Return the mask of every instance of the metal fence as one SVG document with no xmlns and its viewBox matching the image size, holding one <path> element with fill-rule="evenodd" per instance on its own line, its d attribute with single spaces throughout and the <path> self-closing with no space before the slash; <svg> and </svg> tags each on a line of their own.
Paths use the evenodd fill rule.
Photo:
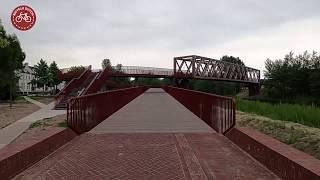
<svg viewBox="0 0 320 180">
<path fill-rule="evenodd" d="M 224 134 L 228 131 L 235 126 L 235 111 L 236 107 L 234 99 L 232 98 L 221 96 L 206 93 L 190 90 L 180 88 L 172 87 L 164 87 L 164 90 L 176 99 L 187 108 L 205 122 L 211 127 L 218 132 Z"/>
<path fill-rule="evenodd" d="M 67 110 L 67 122 L 68 126 L 78 133 L 86 132 L 90 130 L 98 124 L 104 120 L 112 114 L 121 108 L 148 89 L 147 87 L 135 87 L 133 88 L 129 88 L 99 93 L 92 94 L 70 99 Z"/>
</svg>

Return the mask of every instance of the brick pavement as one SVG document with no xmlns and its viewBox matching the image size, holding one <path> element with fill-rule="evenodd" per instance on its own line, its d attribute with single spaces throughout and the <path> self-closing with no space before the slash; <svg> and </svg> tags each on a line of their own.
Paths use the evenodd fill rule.
<svg viewBox="0 0 320 180">
<path fill-rule="evenodd" d="M 161 133 L 133 133 L 111 134 L 94 134 L 86 133 L 75 139 L 57 151 L 22 173 L 14 179 L 119 179 L 223 179 L 277 179 L 277 177 L 264 167 L 234 145 L 225 137 L 215 133 L 189 133 L 183 134 Z"/>
</svg>

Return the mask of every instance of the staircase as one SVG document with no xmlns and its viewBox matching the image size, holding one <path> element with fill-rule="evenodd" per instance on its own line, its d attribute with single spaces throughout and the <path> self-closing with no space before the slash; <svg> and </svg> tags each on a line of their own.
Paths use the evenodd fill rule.
<svg viewBox="0 0 320 180">
<path fill-rule="evenodd" d="M 61 101 L 57 104 L 56 103 L 55 109 L 66 109 L 67 107 L 68 100 L 71 98 L 76 97 L 82 94 L 83 90 L 89 85 L 97 74 L 99 72 L 90 72 L 90 73 L 86 79 L 78 86 L 72 89 L 71 92 L 64 96 Z"/>
<path fill-rule="evenodd" d="M 104 83 L 105 85 L 105 83 L 109 77 L 111 72 L 109 68 L 105 68 L 105 69 L 101 71 L 88 87 L 84 90 L 83 95 L 85 95 L 98 92 L 102 87 Z"/>
</svg>

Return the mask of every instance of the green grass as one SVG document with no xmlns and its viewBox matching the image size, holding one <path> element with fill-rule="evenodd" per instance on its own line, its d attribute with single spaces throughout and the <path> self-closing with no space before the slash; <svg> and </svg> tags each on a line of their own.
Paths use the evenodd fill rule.
<svg viewBox="0 0 320 180">
<path fill-rule="evenodd" d="M 320 129 L 318 129 L 299 124 L 287 121 L 279 120 L 273 120 L 267 117 L 253 114 L 244 112 L 237 112 L 237 126 L 242 127 L 250 127 L 255 129 L 280 141 L 300 150 L 309 154 L 319 159 L 320 159 Z"/>
<path fill-rule="evenodd" d="M 63 121 L 56 124 L 56 123 L 49 122 L 52 121 L 52 118 L 45 118 L 45 119 L 37 121 L 31 124 L 29 127 L 30 128 L 43 127 L 41 128 L 52 126 L 63 127 L 67 127 L 67 123 L 66 120 Z"/>
<path fill-rule="evenodd" d="M 314 127 L 320 128 L 320 108 L 318 107 L 305 105 L 289 104 L 274 104 L 256 101 L 242 100 L 244 99 L 237 98 L 237 109 L 244 112 L 249 112 L 268 117 L 272 119 L 278 120 L 282 120 L 294 122 L 309 126 Z"/>
<path fill-rule="evenodd" d="M 35 100 L 40 100 L 46 98 L 52 98 L 55 96 L 29 96 L 29 98 L 31 98 Z"/>
<path fill-rule="evenodd" d="M 35 121 L 37 122 L 32 123 L 29 128 L 35 128 L 43 125 L 44 124 L 40 121 Z"/>
<path fill-rule="evenodd" d="M 26 100 L 25 100 L 23 96 L 18 96 L 14 101 L 14 103 L 29 103 L 27 104 L 31 103 L 29 102 Z"/>
<path fill-rule="evenodd" d="M 58 123 L 58 127 L 67 127 L 67 125 L 66 121 L 65 121 Z"/>
</svg>

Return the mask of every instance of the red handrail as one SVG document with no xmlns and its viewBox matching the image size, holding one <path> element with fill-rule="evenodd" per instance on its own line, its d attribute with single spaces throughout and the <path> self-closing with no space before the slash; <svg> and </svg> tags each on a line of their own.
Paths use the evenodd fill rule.
<svg viewBox="0 0 320 180">
<path fill-rule="evenodd" d="M 60 92 L 56 95 L 54 99 L 55 99 L 55 105 L 56 105 L 68 94 L 76 87 L 80 85 L 88 76 L 91 72 L 91 64 L 79 77 L 75 78 L 72 79 Z"/>
<path fill-rule="evenodd" d="M 86 89 L 84 90 L 83 95 L 85 95 L 98 92 L 103 84 L 107 78 L 108 77 L 109 77 L 112 71 L 113 70 L 109 68 L 105 68 L 102 72 L 98 73 L 100 74 L 94 78 L 94 79 Z"/>
<path fill-rule="evenodd" d="M 144 92 L 149 88 L 146 87 L 136 87 L 132 88 L 129 88 L 105 92 L 86 95 L 70 99 L 68 104 L 67 113 L 67 122 L 68 126 L 78 133 L 86 132 L 90 130 L 98 124 L 104 120 L 112 114 L 124 106 L 132 100 Z"/>
<path fill-rule="evenodd" d="M 98 78 L 101 74 L 103 72 L 98 72 L 95 76 L 91 81 L 89 84 L 78 96 L 82 96 L 87 94 L 88 90 L 92 85 L 93 87 L 93 85 Z"/>
<path fill-rule="evenodd" d="M 173 87 L 164 87 L 164 90 L 176 99 L 187 108 L 205 122 L 211 127 L 217 131 L 217 132 L 225 134 L 226 133 L 235 126 L 235 113 L 236 105 L 234 99 L 229 97 L 215 95 L 207 93 L 196 91 L 179 88 Z"/>
</svg>

